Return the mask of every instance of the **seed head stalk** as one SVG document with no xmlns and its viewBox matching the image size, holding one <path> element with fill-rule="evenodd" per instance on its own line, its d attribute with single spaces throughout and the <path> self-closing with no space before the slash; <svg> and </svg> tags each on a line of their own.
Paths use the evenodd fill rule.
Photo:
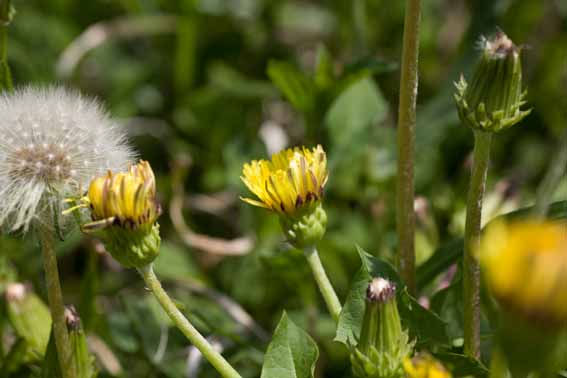
<svg viewBox="0 0 567 378">
<path fill-rule="evenodd" d="M 54 231 L 53 224 L 43 224 L 38 226 L 38 230 L 41 246 L 48 296 L 48 301 L 53 323 L 53 333 L 59 362 L 63 378 L 75 378 L 76 376 L 72 362 L 72 352 L 65 317 L 65 310 L 59 278 L 56 256 L 54 246 Z"/>
<path fill-rule="evenodd" d="M 474 129 L 474 141 L 473 164 L 467 202 L 467 207 L 464 242 L 463 270 L 464 328 L 464 346 L 465 354 L 476 358 L 480 358 L 480 264 L 473 254 L 478 249 L 480 237 L 483 199 L 489 162 L 492 133 Z"/>
<path fill-rule="evenodd" d="M 420 9 L 420 0 L 407 0 L 406 5 L 401 72 L 397 143 L 398 147 L 398 153 L 396 199 L 396 220 L 398 240 L 398 267 L 401 276 L 411 293 L 415 293 L 415 251 L 414 247 L 415 227 L 414 202 L 414 164 L 416 109 L 416 103 L 418 83 L 418 64 Z"/>
</svg>

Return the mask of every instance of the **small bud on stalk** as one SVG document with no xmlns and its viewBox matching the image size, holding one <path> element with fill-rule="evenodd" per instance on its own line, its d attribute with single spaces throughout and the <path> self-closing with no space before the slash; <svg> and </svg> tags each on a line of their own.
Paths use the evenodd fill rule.
<svg viewBox="0 0 567 378">
<path fill-rule="evenodd" d="M 470 85 L 462 76 L 456 85 L 457 91 L 455 98 L 460 119 L 464 123 L 474 129 L 490 132 L 498 132 L 514 125 L 519 122 L 529 114 L 531 110 L 521 110 L 527 92 L 522 90 L 521 54 L 521 48 L 515 45 L 504 32 L 498 31 L 493 39 L 482 38 L 481 42 L 482 54 L 477 64 Z"/>
<path fill-rule="evenodd" d="M 403 330 L 397 307 L 395 285 L 389 280 L 382 278 L 374 278 L 368 285 L 366 297 L 366 305 L 359 343 L 351 352 L 351 361 L 354 375 L 360 378 L 404 378 L 403 361 L 411 353 L 414 342 L 410 342 L 407 332 Z"/>
</svg>

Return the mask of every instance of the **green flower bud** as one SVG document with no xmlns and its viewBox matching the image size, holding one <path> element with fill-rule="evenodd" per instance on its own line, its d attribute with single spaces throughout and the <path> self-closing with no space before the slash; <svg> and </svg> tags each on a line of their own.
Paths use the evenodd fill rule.
<svg viewBox="0 0 567 378">
<path fill-rule="evenodd" d="M 521 110 L 527 92 L 522 90 L 522 78 L 520 54 L 522 49 L 518 47 L 502 32 L 498 31 L 493 39 L 481 39 L 482 54 L 476 66 L 470 86 L 462 75 L 456 86 L 458 92 L 454 95 L 461 121 L 473 129 L 492 132 L 498 132 L 514 125 L 519 122 L 531 112 L 531 110 Z"/>
<path fill-rule="evenodd" d="M 413 343 L 409 341 L 409 336 L 402 328 L 396 300 L 396 290 L 393 283 L 383 278 L 374 278 L 370 283 L 367 290 L 365 310 L 359 343 L 351 352 L 351 360 L 354 376 L 361 378 L 405 378 L 403 365 L 404 359 L 412 353 Z"/>
<path fill-rule="evenodd" d="M 97 372 L 94 363 L 95 363 L 94 358 L 89 352 L 87 344 L 86 336 L 82 328 L 80 319 L 76 310 L 72 305 L 65 308 L 65 315 L 67 327 L 69 331 L 69 340 L 73 353 L 73 362 L 77 376 L 77 378 L 93 378 L 97 376 Z"/>
<path fill-rule="evenodd" d="M 303 207 L 292 214 L 280 216 L 280 223 L 288 241 L 295 247 L 299 249 L 307 247 L 313 246 L 323 237 L 326 230 L 327 220 L 327 216 L 320 201 L 310 206 Z"/>
</svg>

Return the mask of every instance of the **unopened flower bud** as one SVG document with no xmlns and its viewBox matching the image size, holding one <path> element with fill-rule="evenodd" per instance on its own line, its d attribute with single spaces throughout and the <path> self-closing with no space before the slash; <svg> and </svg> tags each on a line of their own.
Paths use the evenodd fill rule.
<svg viewBox="0 0 567 378">
<path fill-rule="evenodd" d="M 382 278 L 374 278 L 369 284 L 366 295 L 366 304 L 359 343 L 351 352 L 351 361 L 354 375 L 360 378 L 404 378 L 403 363 L 404 359 L 411 353 L 414 344 L 409 341 L 408 333 L 402 330 L 401 322 L 397 307 L 395 285 L 389 280 Z"/>
<path fill-rule="evenodd" d="M 464 123 L 474 129 L 491 132 L 497 132 L 510 127 L 519 122 L 529 114 L 531 110 L 521 110 L 527 92 L 522 90 L 522 78 L 520 54 L 522 49 L 516 46 L 503 32 L 498 31 L 493 39 L 482 38 L 481 43 L 482 52 L 469 85 L 462 75 L 456 86 L 457 90 L 455 98 L 460 119 Z"/>
</svg>

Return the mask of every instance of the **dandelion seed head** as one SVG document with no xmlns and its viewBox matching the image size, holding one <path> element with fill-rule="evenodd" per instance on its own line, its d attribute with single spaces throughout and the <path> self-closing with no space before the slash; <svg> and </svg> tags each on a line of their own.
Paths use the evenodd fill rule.
<svg viewBox="0 0 567 378">
<path fill-rule="evenodd" d="M 104 173 L 109 170 L 118 171 L 125 170 L 134 158 L 134 153 L 127 143 L 125 134 L 108 116 L 98 102 L 83 96 L 77 92 L 60 87 L 50 87 L 44 88 L 26 87 L 0 97 L 0 208 L 0 224 L 8 227 L 13 230 L 21 229 L 26 230 L 34 220 L 40 221 L 50 209 L 58 210 L 61 206 L 61 199 L 71 196 L 80 196 L 82 191 L 86 190 L 91 179 Z"/>
</svg>

